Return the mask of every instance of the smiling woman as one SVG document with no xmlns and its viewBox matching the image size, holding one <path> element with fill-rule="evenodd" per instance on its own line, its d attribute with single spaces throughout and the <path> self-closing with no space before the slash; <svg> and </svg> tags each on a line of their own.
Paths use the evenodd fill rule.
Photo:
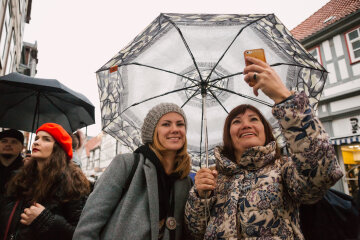
<svg viewBox="0 0 360 240">
<path fill-rule="evenodd" d="M 315 115 L 304 92 L 298 93 L 291 93 L 282 82 L 277 74 L 268 64 L 253 58 L 246 58 L 253 64 L 244 68 L 244 80 L 251 87 L 256 95 L 259 89 L 275 102 L 272 111 L 274 117 L 278 120 L 289 148 L 289 156 L 281 156 L 270 126 L 259 110 L 250 105 L 240 105 L 232 110 L 227 117 L 224 125 L 223 138 L 223 146 L 219 146 L 215 149 L 216 165 L 216 170 L 206 169 L 200 169 L 195 176 L 195 184 L 190 192 L 185 211 L 185 221 L 187 227 L 195 239 L 257 239 L 261 238 L 272 239 L 303 239 L 299 223 L 299 204 L 311 204 L 321 199 L 327 189 L 342 177 L 342 172 L 336 158 L 334 150 L 322 125 Z M 255 84 L 253 81 L 256 75 Z"/>
<path fill-rule="evenodd" d="M 172 240 L 189 239 L 184 234 L 183 220 L 185 203 L 192 183 L 188 175 L 190 171 L 190 158 L 187 152 L 187 144 L 186 135 L 187 121 L 184 111 L 174 103 L 162 103 L 152 108 L 145 117 L 141 131 L 141 135 L 144 145 L 139 147 L 134 153 L 117 155 L 97 182 L 93 192 L 89 197 L 73 238 L 78 240 L 107 239 L 133 239 Z M 134 163 L 138 158 L 138 164 Z"/>
</svg>

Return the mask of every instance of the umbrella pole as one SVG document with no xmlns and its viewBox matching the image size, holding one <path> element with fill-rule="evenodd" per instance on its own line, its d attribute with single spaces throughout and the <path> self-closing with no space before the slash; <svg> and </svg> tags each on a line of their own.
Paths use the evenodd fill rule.
<svg viewBox="0 0 360 240">
<path fill-rule="evenodd" d="M 40 94 L 38 91 L 37 96 L 37 98 L 35 107 L 33 119 L 32 128 L 30 135 L 29 143 L 28 148 L 29 152 L 31 149 L 32 139 L 33 131 L 34 133 L 34 128 L 36 117 L 37 113 L 38 115 L 39 107 L 39 102 Z"/>
<path fill-rule="evenodd" d="M 205 160 L 206 168 L 210 167 L 209 166 L 208 161 L 208 136 L 207 125 L 206 108 L 206 93 L 204 93 L 202 94 L 202 98 L 203 116 L 203 125 L 205 136 L 205 154 L 206 158 Z"/>
<path fill-rule="evenodd" d="M 206 106 L 206 90 L 202 89 L 202 101 L 203 119 L 203 127 L 205 135 L 205 148 L 206 164 L 206 168 L 209 168 L 208 157 L 208 136 L 207 125 Z M 208 204 L 208 200 L 207 202 L 208 196 L 206 192 L 205 201 L 205 210 L 204 208 L 205 214 L 205 219 L 208 219 L 208 216 L 210 216 L 210 210 Z M 208 223 L 206 220 L 206 225 L 207 227 Z"/>
</svg>

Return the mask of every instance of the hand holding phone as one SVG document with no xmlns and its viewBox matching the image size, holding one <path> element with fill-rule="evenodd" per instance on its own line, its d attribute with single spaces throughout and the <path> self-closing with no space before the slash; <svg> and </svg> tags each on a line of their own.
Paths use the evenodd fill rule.
<svg viewBox="0 0 360 240">
<path fill-rule="evenodd" d="M 244 69 L 244 80 L 249 86 L 253 88 L 254 95 L 258 97 L 258 90 L 260 90 L 266 95 L 273 100 L 276 104 L 282 101 L 288 97 L 292 94 L 282 81 L 280 77 L 273 68 L 269 66 L 266 62 L 265 54 L 263 49 L 253 49 L 244 51 L 244 57 L 253 57 L 262 61 L 254 61 L 254 64 L 245 60 L 246 67 Z M 263 73 L 266 72 L 266 74 Z"/>
<path fill-rule="evenodd" d="M 264 62 L 266 62 L 265 54 L 264 49 L 253 49 L 249 50 L 245 50 L 244 52 L 245 64 L 247 66 L 252 64 L 252 63 L 247 61 L 246 58 L 247 57 L 253 57 L 263 61 Z"/>
</svg>

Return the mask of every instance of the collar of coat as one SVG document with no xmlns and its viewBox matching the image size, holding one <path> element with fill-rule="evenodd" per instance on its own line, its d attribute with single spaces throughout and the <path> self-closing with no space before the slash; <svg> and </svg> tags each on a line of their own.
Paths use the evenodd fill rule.
<svg viewBox="0 0 360 240">
<path fill-rule="evenodd" d="M 221 174 L 228 175 L 232 175 L 237 173 L 245 169 L 250 170 L 256 170 L 261 168 L 274 161 L 276 153 L 276 143 L 277 142 L 273 141 L 268 144 L 264 146 L 258 146 L 247 149 L 243 154 L 241 159 L 239 163 L 237 163 L 227 158 L 221 154 L 223 148 L 219 146 L 215 148 L 214 152 L 216 160 L 216 168 Z"/>
</svg>

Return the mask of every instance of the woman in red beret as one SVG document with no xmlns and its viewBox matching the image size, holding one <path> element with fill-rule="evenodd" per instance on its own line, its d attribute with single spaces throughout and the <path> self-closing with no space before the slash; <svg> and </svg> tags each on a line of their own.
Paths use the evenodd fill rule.
<svg viewBox="0 0 360 240">
<path fill-rule="evenodd" d="M 53 123 L 45 123 L 36 132 L 35 140 L 32 146 L 32 161 L 20 170 L 9 183 L 6 197 L 0 205 L 0 240 L 14 239 L 39 240 L 44 239 L 61 240 L 71 239 L 78 221 L 87 196 L 90 190 L 89 182 L 81 170 L 71 160 L 73 155 L 72 146 L 72 140 L 70 136 L 60 125 Z"/>
</svg>

